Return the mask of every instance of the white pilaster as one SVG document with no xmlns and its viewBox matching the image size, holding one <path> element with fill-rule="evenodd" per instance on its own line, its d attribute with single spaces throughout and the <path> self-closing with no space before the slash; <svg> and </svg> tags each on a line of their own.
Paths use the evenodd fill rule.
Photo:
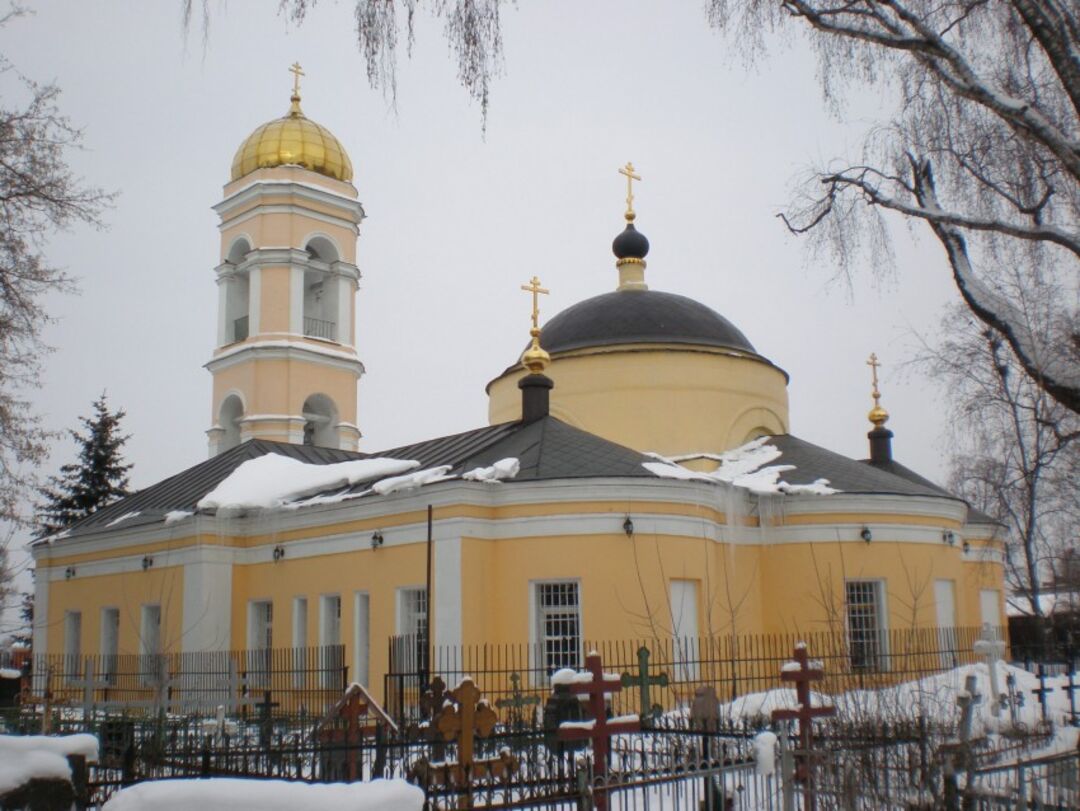
<svg viewBox="0 0 1080 811">
<path fill-rule="evenodd" d="M 303 335 L 304 276 L 305 269 L 293 264 L 290 269 L 289 319 L 289 332 L 298 335 Z"/>
<path fill-rule="evenodd" d="M 355 294 L 354 281 L 348 277 L 339 275 L 335 278 L 338 285 L 337 300 L 338 304 L 337 323 L 338 342 L 351 346 L 355 346 L 354 326 L 351 319 L 352 308 L 351 306 L 352 298 Z"/>
<path fill-rule="evenodd" d="M 184 565 L 182 631 L 181 652 L 217 651 L 228 650 L 231 646 L 231 608 L 232 550 L 210 547 L 199 547 L 196 559 Z"/>
<path fill-rule="evenodd" d="M 434 544 L 434 617 L 433 640 L 436 646 L 460 646 L 462 642 L 462 625 L 461 621 L 462 605 L 461 580 L 461 537 L 437 539 Z"/>
<path fill-rule="evenodd" d="M 34 615 L 32 629 L 32 651 L 36 655 L 49 653 L 47 646 L 47 632 L 49 625 L 49 578 L 47 569 L 41 568 L 36 573 L 34 580 Z"/>
<path fill-rule="evenodd" d="M 257 336 L 261 331 L 261 322 L 260 318 L 261 308 L 261 270 L 257 267 L 252 267 L 249 272 L 249 308 L 248 312 L 249 320 L 249 337 Z"/>
<path fill-rule="evenodd" d="M 219 305 L 218 316 L 218 325 L 217 346 L 222 346 L 226 343 L 227 337 L 227 296 L 228 286 L 231 282 L 228 277 L 218 276 L 217 280 Z"/>
</svg>

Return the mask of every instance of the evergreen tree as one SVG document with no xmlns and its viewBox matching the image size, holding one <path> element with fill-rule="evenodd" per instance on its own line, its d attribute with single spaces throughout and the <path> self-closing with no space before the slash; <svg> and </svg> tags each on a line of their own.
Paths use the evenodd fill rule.
<svg viewBox="0 0 1080 811">
<path fill-rule="evenodd" d="M 69 431 L 79 447 L 79 462 L 61 466 L 59 476 L 50 477 L 46 486 L 38 490 L 45 500 L 38 508 L 37 523 L 41 535 L 52 534 L 121 498 L 130 494 L 128 473 L 133 466 L 124 462 L 120 449 L 130 437 L 120 433 L 119 424 L 125 414 L 124 410 L 110 411 L 104 392 L 93 405 L 94 413 L 93 417 L 80 417 L 86 432 Z"/>
</svg>

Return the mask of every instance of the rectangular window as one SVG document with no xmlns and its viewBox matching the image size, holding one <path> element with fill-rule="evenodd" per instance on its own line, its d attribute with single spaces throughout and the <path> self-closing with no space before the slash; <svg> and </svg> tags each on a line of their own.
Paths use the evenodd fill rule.
<svg viewBox="0 0 1080 811">
<path fill-rule="evenodd" d="M 368 592 L 358 591 L 354 593 L 354 641 L 353 681 L 368 687 L 370 678 L 369 668 L 370 654 L 370 601 Z"/>
<path fill-rule="evenodd" d="M 140 631 L 140 652 L 142 660 L 140 681 L 145 685 L 153 685 L 160 684 L 167 677 L 164 672 L 165 664 L 162 654 L 161 623 L 161 605 L 143 605 L 141 610 Z"/>
<path fill-rule="evenodd" d="M 75 611 L 66 611 L 64 617 L 64 651 L 65 655 L 64 672 L 68 679 L 77 679 L 81 673 L 81 612 Z"/>
<path fill-rule="evenodd" d="M 101 613 L 101 621 L 100 650 L 102 663 L 100 677 L 108 683 L 115 684 L 116 680 L 119 636 L 119 628 L 120 614 L 118 608 L 102 608 Z"/>
<path fill-rule="evenodd" d="M 936 617 L 938 629 L 937 635 L 940 648 L 940 659 L 943 667 L 955 667 L 958 662 L 958 647 L 956 637 L 955 580 L 947 579 L 939 579 L 934 581 L 934 586 Z"/>
<path fill-rule="evenodd" d="M 338 646 L 341 642 L 341 596 L 336 595 L 322 595 L 320 603 L 320 644 L 325 647 L 330 646 Z M 320 657 L 321 683 L 325 689 L 339 689 L 341 679 L 339 657 L 337 653 L 323 651 Z"/>
<path fill-rule="evenodd" d="M 428 636 L 428 603 L 426 588 L 404 588 L 398 590 L 397 630 L 405 647 L 405 665 L 408 672 L 427 672 L 429 643 Z"/>
<path fill-rule="evenodd" d="M 851 663 L 852 669 L 879 670 L 886 668 L 886 645 L 883 582 L 875 579 L 846 582 L 847 621 Z"/>
<path fill-rule="evenodd" d="M 271 668 L 271 652 L 273 645 L 273 605 L 271 601 L 250 601 L 249 605 L 248 622 L 248 677 L 253 686 L 268 687 Z"/>
<path fill-rule="evenodd" d="M 676 681 L 695 681 L 698 676 L 699 663 L 698 646 L 699 642 L 698 615 L 698 582 L 693 580 L 672 580 L 670 586 L 670 609 L 671 613 L 676 675 Z"/>
<path fill-rule="evenodd" d="M 543 582 L 535 584 L 536 626 L 536 635 L 539 657 L 539 665 L 547 676 L 562 668 L 579 668 L 581 660 L 581 632 L 579 590 L 578 582 Z"/>
<path fill-rule="evenodd" d="M 306 684 L 309 654 L 306 649 L 308 644 L 308 604 L 307 597 L 297 597 L 293 599 L 292 631 L 293 661 L 293 686 L 297 688 L 303 688 Z"/>
</svg>

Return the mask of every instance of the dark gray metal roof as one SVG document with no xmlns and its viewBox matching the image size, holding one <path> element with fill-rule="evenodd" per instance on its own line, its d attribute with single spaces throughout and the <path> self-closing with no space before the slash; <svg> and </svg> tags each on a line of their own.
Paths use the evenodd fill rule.
<svg viewBox="0 0 1080 811">
<path fill-rule="evenodd" d="M 102 531 L 118 519 L 135 512 L 139 515 L 124 520 L 119 529 L 160 522 L 165 514 L 174 511 L 195 511 L 198 502 L 244 462 L 271 452 L 313 464 L 325 464 L 376 457 L 418 460 L 422 469 L 450 464 L 452 476 L 479 467 L 486 467 L 506 457 L 518 457 L 521 469 L 514 481 L 560 478 L 602 477 L 653 477 L 641 464 L 649 458 L 642 454 L 563 423 L 550 416 L 529 424 L 505 423 L 371 453 L 362 453 L 253 439 L 104 508 L 67 528 L 66 536 Z M 367 490 L 370 482 L 350 488 L 357 493 Z"/>
<path fill-rule="evenodd" d="M 685 296 L 653 290 L 623 290 L 592 297 L 576 304 L 561 312 L 545 324 L 541 336 L 542 346 L 551 354 L 587 347 L 631 343 L 674 343 L 729 348 L 755 354 L 755 349 L 743 333 L 724 317 L 705 305 Z"/>
<path fill-rule="evenodd" d="M 893 460 L 886 462 L 874 462 L 866 458 L 862 463 L 887 472 L 936 491 L 940 494 L 947 497 L 956 498 L 953 494 L 900 463 Z M 967 521 L 974 524 L 999 524 L 995 519 L 983 512 L 969 505 Z"/>
</svg>

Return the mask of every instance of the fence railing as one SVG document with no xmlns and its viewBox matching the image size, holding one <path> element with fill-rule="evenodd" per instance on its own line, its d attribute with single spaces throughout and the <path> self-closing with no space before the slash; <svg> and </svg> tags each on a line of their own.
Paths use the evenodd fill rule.
<svg viewBox="0 0 1080 811">
<path fill-rule="evenodd" d="M 348 682 L 343 645 L 316 647 L 183 653 L 72 656 L 63 654 L 38 655 L 33 658 L 33 691 L 39 695 L 49 692 L 51 702 L 101 710 L 148 711 L 160 709 L 194 715 L 212 715 L 222 706 L 230 715 L 251 713 L 261 700 L 273 714 L 322 713 L 337 701 Z"/>
<path fill-rule="evenodd" d="M 304 335 L 306 336 L 336 341 L 337 327 L 336 322 L 309 317 L 304 317 Z"/>
<path fill-rule="evenodd" d="M 813 659 L 822 662 L 826 677 L 814 687 L 821 693 L 836 694 L 856 690 L 876 689 L 921 678 L 978 660 L 973 645 L 985 632 L 983 628 L 962 627 L 881 631 L 872 667 L 858 650 L 853 653 L 846 634 L 826 632 L 717 636 L 582 642 L 577 660 L 567 663 L 561 651 L 559 663 L 581 669 L 586 651 L 599 651 L 607 671 L 625 675 L 627 686 L 637 684 L 643 673 L 649 680 L 649 703 L 666 711 L 690 705 L 698 688 L 712 686 L 722 702 L 780 687 L 782 666 L 790 660 L 795 643 L 805 642 Z M 494 700 L 511 697 L 515 690 L 541 698 L 549 692 L 553 669 L 542 644 L 433 646 L 429 670 L 418 672 L 416 650 L 425 643 L 413 635 L 391 637 L 385 695 L 388 711 L 403 721 L 416 717 L 419 699 L 428 681 L 438 675 L 449 687 L 468 674 L 485 695 Z M 648 712 L 654 707 L 642 707 L 640 689 L 625 689 L 612 697 L 612 710 L 617 714 Z"/>
</svg>

